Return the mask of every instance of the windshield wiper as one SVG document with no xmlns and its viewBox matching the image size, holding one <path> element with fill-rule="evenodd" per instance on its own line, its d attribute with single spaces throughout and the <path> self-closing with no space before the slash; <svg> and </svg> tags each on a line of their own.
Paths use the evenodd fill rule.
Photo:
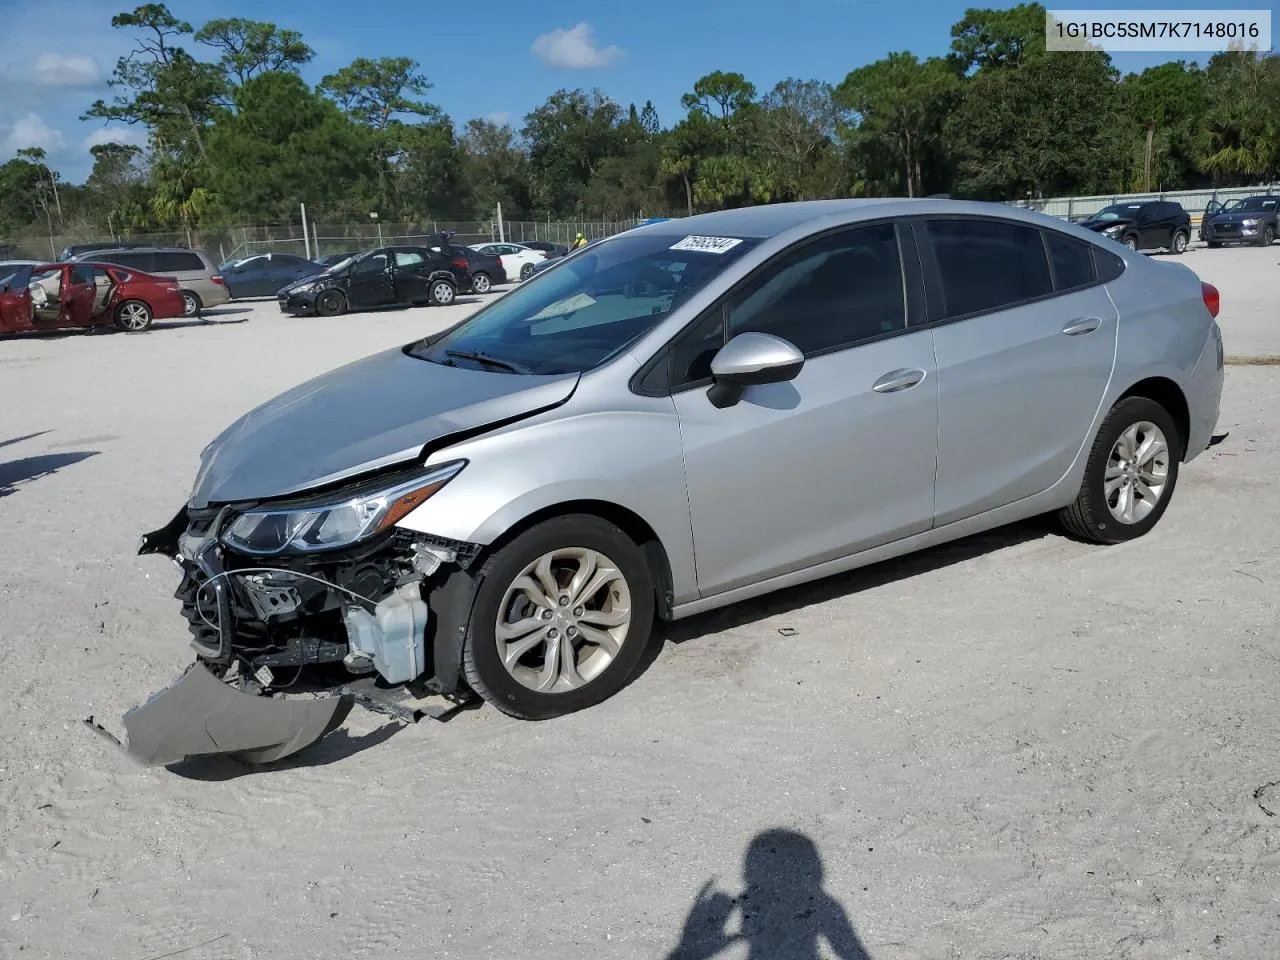
<svg viewBox="0 0 1280 960">
<path fill-rule="evenodd" d="M 519 374 L 525 374 L 532 373 L 529 369 L 508 361 L 490 356 L 480 351 L 452 350 L 444 350 L 445 356 L 458 359 L 471 360 Z"/>
</svg>

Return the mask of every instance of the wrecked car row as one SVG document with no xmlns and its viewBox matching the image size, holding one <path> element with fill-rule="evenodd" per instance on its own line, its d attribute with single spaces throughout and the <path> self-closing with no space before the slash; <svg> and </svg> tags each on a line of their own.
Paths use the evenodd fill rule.
<svg viewBox="0 0 1280 960">
<path fill-rule="evenodd" d="M 516 718 L 548 719 L 598 704 L 624 687 L 642 662 L 657 620 L 674 620 L 1041 513 L 1059 511 L 1072 532 L 1104 544 L 1133 539 L 1153 528 L 1170 502 L 1180 465 L 1206 449 L 1217 418 L 1223 371 L 1217 292 L 1184 267 L 1135 255 L 1080 227 L 1003 206 L 934 200 L 778 204 L 651 224 L 580 250 L 441 333 L 354 362 L 299 386 L 240 417 L 204 450 L 191 494 L 168 525 L 143 537 L 140 553 L 167 556 L 179 567 L 178 596 L 197 660 L 178 683 L 125 716 L 131 753 L 151 764 L 222 752 L 261 762 L 289 755 L 339 725 L 355 702 L 404 717 L 431 711 L 427 704 L 478 696 Z"/>
</svg>

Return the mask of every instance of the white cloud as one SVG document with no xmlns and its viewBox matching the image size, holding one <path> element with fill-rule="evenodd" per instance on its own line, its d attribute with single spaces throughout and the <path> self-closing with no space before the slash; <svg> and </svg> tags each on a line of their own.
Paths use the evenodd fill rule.
<svg viewBox="0 0 1280 960">
<path fill-rule="evenodd" d="M 549 66 L 567 69 L 587 69 L 611 66 L 624 56 L 624 51 L 616 46 L 600 47 L 594 37 L 592 26 L 582 21 L 571 29 L 559 28 L 535 38 L 530 50 L 536 57 Z"/>
<path fill-rule="evenodd" d="M 141 138 L 136 130 L 128 128 L 99 128 L 94 130 L 85 137 L 82 146 L 87 150 L 95 146 L 111 143 L 118 144 L 128 144 L 141 145 Z"/>
<path fill-rule="evenodd" d="M 512 118 L 510 111 L 498 111 L 487 115 L 485 119 L 498 126 L 510 125 Z"/>
<path fill-rule="evenodd" d="M 12 154 L 21 149 L 32 147 L 40 147 L 50 154 L 64 146 L 65 140 L 61 132 L 48 126 L 41 117 L 34 113 L 29 114 L 13 123 L 3 141 L 6 154 Z"/>
<path fill-rule="evenodd" d="M 75 55 L 65 56 L 57 53 L 48 52 L 39 54 L 29 72 L 30 79 L 36 83 L 48 86 L 81 87 L 92 87 L 98 85 L 103 79 L 102 72 L 98 64 L 92 57 L 85 55 Z"/>
</svg>

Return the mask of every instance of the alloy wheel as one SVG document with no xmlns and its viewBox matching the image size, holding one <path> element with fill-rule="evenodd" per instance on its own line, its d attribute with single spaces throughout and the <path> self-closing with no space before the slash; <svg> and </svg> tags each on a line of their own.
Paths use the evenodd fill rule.
<svg viewBox="0 0 1280 960">
<path fill-rule="evenodd" d="M 124 329 L 132 331 L 142 331 L 148 326 L 150 319 L 148 307 L 140 303 L 133 302 L 125 304 L 121 309 L 120 314 L 121 325 Z"/>
<path fill-rule="evenodd" d="M 617 565 L 603 553 L 578 546 L 551 550 L 526 566 L 508 587 L 499 608 L 495 631 L 499 658 L 509 675 L 524 687 L 542 693 L 556 694 L 578 689 L 600 676 L 618 655 L 629 634 L 632 618 L 632 598 L 629 584 Z"/>
<path fill-rule="evenodd" d="M 195 315 L 199 309 L 199 303 L 194 294 L 187 292 L 183 292 L 184 313 L 184 317 L 190 317 Z"/>
<path fill-rule="evenodd" d="M 1126 524 L 1139 523 L 1154 510 L 1164 493 L 1169 475 L 1170 457 L 1169 446 L 1164 434 L 1155 424 L 1148 421 L 1141 421 L 1133 424 L 1121 433 L 1111 451 L 1104 475 L 1104 492 L 1109 511 L 1116 520 Z"/>
</svg>

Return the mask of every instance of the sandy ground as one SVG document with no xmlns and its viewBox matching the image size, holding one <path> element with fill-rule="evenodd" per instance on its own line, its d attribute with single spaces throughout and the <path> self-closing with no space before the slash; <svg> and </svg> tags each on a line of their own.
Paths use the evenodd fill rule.
<svg viewBox="0 0 1280 960">
<path fill-rule="evenodd" d="M 1280 367 L 1230 367 L 1220 428 L 1231 436 L 1184 470 L 1171 510 L 1148 538 L 1107 549 L 1065 540 L 1049 522 L 1022 525 L 676 625 L 648 672 L 606 705 L 549 724 L 518 723 L 488 708 L 406 728 L 357 710 L 344 730 L 279 767 L 253 773 L 224 760 L 159 770 L 136 767 L 81 722 L 91 713 L 118 731 L 122 712 L 172 679 L 190 661 L 169 562 L 133 556 L 138 535 L 167 521 L 186 495 L 201 447 L 244 409 L 317 372 L 431 330 L 470 305 L 319 320 L 283 319 L 271 305 L 220 313 L 225 326 L 173 324 L 141 336 L 97 335 L 0 341 L 0 558 L 0 663 L 8 690 L 0 699 L 0 957 L 222 960 L 253 958 L 661 958 L 683 941 L 690 957 L 807 957 L 820 931 L 843 957 L 914 960 L 1068 958 L 1271 957 L 1280 928 L 1280 815 L 1280 786 L 1280 753 L 1278 600 L 1280 575 Z M 1222 288 L 1228 353 L 1280 354 L 1274 305 L 1280 251 L 1201 251 L 1184 259 Z"/>
</svg>

